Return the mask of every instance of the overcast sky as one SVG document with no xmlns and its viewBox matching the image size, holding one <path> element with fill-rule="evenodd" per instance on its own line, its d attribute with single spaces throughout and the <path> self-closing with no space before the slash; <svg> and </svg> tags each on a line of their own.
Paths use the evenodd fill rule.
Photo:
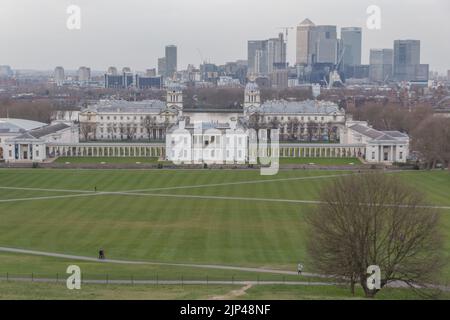
<svg viewBox="0 0 450 320">
<path fill-rule="evenodd" d="M 421 39 L 421 63 L 429 63 L 431 70 L 443 71 L 450 69 L 450 0 L 444 0 L 0 0 L 0 64 L 7 64 L 16 69 L 53 69 L 57 64 L 69 69 L 75 69 L 82 65 L 90 66 L 93 70 L 105 70 L 109 66 L 128 66 L 135 70 L 156 67 L 158 57 L 163 56 L 165 44 L 176 44 L 178 48 L 178 67 L 183 69 L 190 63 L 197 65 L 204 59 L 218 64 L 239 59 L 246 59 L 247 40 L 275 37 L 279 31 L 278 27 L 296 26 L 307 17 L 317 24 L 331 24 L 339 27 L 352 26 L 363 26 L 363 63 L 368 63 L 369 48 L 392 48 L 394 39 Z M 374 4 L 382 9 L 382 30 L 370 30 L 366 29 L 367 7 Z M 78 5 L 81 9 L 81 30 L 68 30 L 65 24 L 69 15 L 65 12 L 70 4 Z M 295 30 L 290 30 L 288 47 L 288 59 L 291 64 L 295 62 Z"/>
</svg>

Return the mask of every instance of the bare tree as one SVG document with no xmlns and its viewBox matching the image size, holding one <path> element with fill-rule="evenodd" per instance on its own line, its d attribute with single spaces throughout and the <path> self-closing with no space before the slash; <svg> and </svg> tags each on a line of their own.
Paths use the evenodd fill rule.
<svg viewBox="0 0 450 320">
<path fill-rule="evenodd" d="M 149 116 L 146 116 L 142 121 L 142 126 L 145 130 L 147 134 L 149 141 L 151 141 L 153 131 L 156 127 L 156 121 L 153 117 Z"/>
<path fill-rule="evenodd" d="M 84 141 L 88 141 L 92 138 L 91 137 L 95 138 L 96 128 L 96 124 L 92 122 L 81 122 L 80 125 L 80 132 Z"/>
<path fill-rule="evenodd" d="M 359 282 L 367 297 L 374 297 L 378 290 L 369 289 L 367 283 L 367 268 L 372 265 L 377 265 L 381 270 L 381 288 L 394 281 L 402 282 L 411 286 L 424 285 L 433 281 L 433 276 L 438 276 L 442 265 L 442 253 L 443 245 L 439 222 L 440 216 L 436 210 L 426 205 L 422 194 L 401 182 L 399 178 L 377 173 L 370 173 L 343 177 L 326 186 L 319 195 L 321 203 L 307 216 L 308 230 L 308 240 L 307 247 L 314 266 L 320 272 L 338 277 L 349 281 L 353 292 L 355 283 Z"/>
<path fill-rule="evenodd" d="M 438 162 L 447 168 L 450 164 L 450 119 L 430 116 L 419 124 L 412 134 L 412 143 L 413 149 L 419 152 L 426 165 L 430 169 L 435 168 Z"/>
</svg>

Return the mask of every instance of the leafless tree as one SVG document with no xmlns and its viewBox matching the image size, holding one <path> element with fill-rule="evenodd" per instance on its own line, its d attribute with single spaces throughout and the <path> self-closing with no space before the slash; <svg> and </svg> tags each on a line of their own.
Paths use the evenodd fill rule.
<svg viewBox="0 0 450 320">
<path fill-rule="evenodd" d="M 426 164 L 427 167 L 431 169 L 436 167 L 438 162 L 444 166 L 449 168 L 450 162 L 450 119 L 431 116 L 421 122 L 418 126 L 412 133 L 412 143 L 413 149 L 420 152 L 422 158 Z"/>
<path fill-rule="evenodd" d="M 405 283 L 413 287 L 432 283 L 442 267 L 443 244 L 439 224 L 440 215 L 436 210 L 426 205 L 423 194 L 402 182 L 399 178 L 378 173 L 370 173 L 343 177 L 334 181 L 323 189 L 320 195 L 321 204 L 311 211 L 307 217 L 308 231 L 307 249 L 317 271 L 349 281 L 353 292 L 355 283 L 359 282 L 367 297 L 374 297 L 378 290 L 370 290 L 367 285 L 367 268 L 373 264 L 381 268 L 381 288 L 394 281 Z"/>
<path fill-rule="evenodd" d="M 150 116 L 146 116 L 142 121 L 142 126 L 145 130 L 147 134 L 149 141 L 151 140 L 153 131 L 156 127 L 156 120 L 154 120 L 154 118 Z"/>
<path fill-rule="evenodd" d="M 95 139 L 96 129 L 96 124 L 92 122 L 81 122 L 80 125 L 80 132 L 84 141 L 89 141 L 93 136 Z"/>
</svg>

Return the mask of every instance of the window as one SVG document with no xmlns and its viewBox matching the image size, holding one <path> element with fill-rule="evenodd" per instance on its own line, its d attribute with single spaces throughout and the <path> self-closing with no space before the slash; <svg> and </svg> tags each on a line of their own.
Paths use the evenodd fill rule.
<svg viewBox="0 0 450 320">
<path fill-rule="evenodd" d="M 372 160 L 375 160 L 375 152 L 372 152 Z"/>
<path fill-rule="evenodd" d="M 400 152 L 399 155 L 399 159 L 403 159 L 403 152 Z"/>
</svg>

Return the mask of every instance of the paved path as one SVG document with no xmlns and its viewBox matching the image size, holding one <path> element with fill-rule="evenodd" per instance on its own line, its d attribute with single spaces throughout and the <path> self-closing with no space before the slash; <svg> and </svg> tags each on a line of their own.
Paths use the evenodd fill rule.
<svg viewBox="0 0 450 320">
<path fill-rule="evenodd" d="M 177 263 L 152 262 L 148 261 L 134 261 L 130 260 L 108 259 L 102 260 L 92 257 L 72 255 L 39 251 L 33 250 L 4 247 L 0 247 L 0 252 L 5 252 L 27 254 L 68 259 L 83 261 L 87 261 L 103 263 L 123 264 L 142 265 L 152 265 L 173 266 L 197 268 L 230 270 L 250 272 L 261 273 L 267 273 L 289 275 L 297 275 L 296 271 L 279 270 L 263 268 L 258 268 L 244 267 L 221 265 L 199 264 Z M 331 278 L 331 277 L 318 274 L 302 272 L 302 276 L 308 277 Z"/>
<path fill-rule="evenodd" d="M 0 252 L 5 252 L 27 254 L 85 261 L 104 263 L 143 265 L 159 265 L 211 269 L 232 270 L 259 273 L 265 273 L 289 275 L 298 275 L 296 271 L 279 270 L 273 269 L 244 267 L 220 265 L 199 264 L 171 263 L 141 261 L 110 259 L 101 260 L 92 257 L 63 254 L 16 248 L 0 247 Z M 185 284 L 206 284 L 231 285 L 235 284 L 246 285 L 298 285 L 321 286 L 338 285 L 343 283 L 335 282 L 321 282 L 299 281 L 219 281 L 197 280 L 141 280 L 123 279 L 105 280 L 83 280 L 83 283 L 102 284 L 167 284 L 176 284 L 180 285 Z M 47 278 L 35 278 L 37 279 L 19 277 L 15 278 L 9 278 L 9 280 L 45 282 L 55 282 L 55 279 Z M 327 275 L 312 273 L 302 272 L 302 276 L 327 279 L 336 279 L 336 277 Z M 450 292 L 450 286 L 426 284 L 427 288 Z M 409 288 L 404 282 L 395 281 L 387 285 L 388 287 L 399 288 Z M 0 280 L 6 280 L 6 277 L 2 276 Z M 420 286 L 415 287 L 420 288 Z"/>
<path fill-rule="evenodd" d="M 114 284 L 123 285 L 127 284 L 158 285 L 252 285 L 288 285 L 311 286 L 331 286 L 338 285 L 338 283 L 326 282 L 289 281 L 219 281 L 215 280 L 211 281 L 203 280 L 183 280 L 185 281 L 177 280 L 136 280 L 130 279 L 98 280 L 82 279 L 82 283 L 93 284 Z M 0 280 L 31 282 L 46 282 L 44 283 L 66 282 L 65 278 L 56 279 L 48 278 L 38 278 L 10 277 L 7 279 L 3 275 Z"/>
</svg>

